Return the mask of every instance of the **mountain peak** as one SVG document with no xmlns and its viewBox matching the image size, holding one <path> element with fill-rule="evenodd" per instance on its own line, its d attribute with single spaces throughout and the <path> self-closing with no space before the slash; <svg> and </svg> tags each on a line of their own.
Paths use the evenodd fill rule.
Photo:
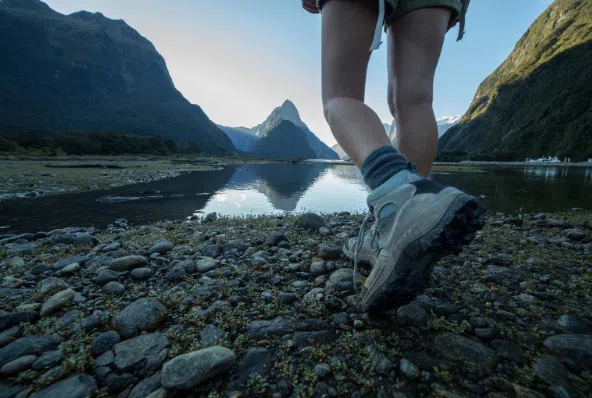
<svg viewBox="0 0 592 398">
<path fill-rule="evenodd" d="M 0 0 L 0 5 L 5 7 L 25 9 L 28 10 L 48 11 L 53 12 L 53 11 L 47 4 L 40 0 Z"/>
</svg>

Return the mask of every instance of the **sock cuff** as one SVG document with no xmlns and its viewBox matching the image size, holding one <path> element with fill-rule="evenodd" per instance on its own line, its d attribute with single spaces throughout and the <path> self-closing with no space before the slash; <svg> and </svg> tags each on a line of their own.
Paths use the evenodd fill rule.
<svg viewBox="0 0 592 398">
<path fill-rule="evenodd" d="M 376 163 L 380 162 L 382 158 L 386 155 L 390 156 L 390 154 L 398 154 L 398 153 L 393 146 L 388 145 L 379 148 L 373 151 L 365 160 L 362 165 L 360 169 L 362 175 L 366 175 L 371 168 L 375 167 Z"/>
</svg>

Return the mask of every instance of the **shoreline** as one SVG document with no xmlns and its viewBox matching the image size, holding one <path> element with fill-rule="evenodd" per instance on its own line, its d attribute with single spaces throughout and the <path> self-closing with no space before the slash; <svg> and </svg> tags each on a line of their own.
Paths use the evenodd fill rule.
<svg viewBox="0 0 592 398">
<path fill-rule="evenodd" d="M 22 198 L 90 191 L 98 191 L 140 183 L 173 178 L 184 172 L 203 171 L 214 170 L 231 165 L 277 163 L 295 163 L 324 164 L 332 166 L 346 165 L 351 166 L 353 162 L 316 160 L 282 161 L 255 159 L 179 156 L 174 157 L 140 156 L 94 156 L 88 157 L 75 156 L 71 157 L 41 158 L 28 157 L 10 158 L 6 157 L 0 158 L 0 201 L 15 198 Z M 523 162 L 465 162 L 460 163 L 440 162 L 434 163 L 434 171 L 487 172 L 478 166 L 522 167 L 526 166 L 541 167 L 569 167 L 586 168 L 592 165 L 582 164 L 535 164 Z"/>
<path fill-rule="evenodd" d="M 205 218 L 200 220 L 165 221 L 130 227 L 122 220 L 103 230 L 74 228 L 26 234 L 0 240 L 0 370 L 0 387 L 17 394 L 50 388 L 64 394 L 79 387 L 108 396 L 175 396 L 187 393 L 174 379 L 180 361 L 193 370 L 194 393 L 253 396 L 269 395 L 330 396 L 375 396 L 381 394 L 456 396 L 491 393 L 503 396 L 520 392 L 521 396 L 542 397 L 562 387 L 586 396 L 592 394 L 592 310 L 586 303 L 592 302 L 592 211 L 581 210 L 562 213 L 505 215 L 501 213 L 488 214 L 485 229 L 460 254 L 444 257 L 434 270 L 430 287 L 412 303 L 374 318 L 358 311 L 352 276 L 352 262 L 341 254 L 341 243 L 357 233 L 363 215 L 340 214 Z M 199 377 L 202 368 L 216 369 L 211 378 Z M 369 274 L 370 267 L 361 265 L 359 281 Z"/>
</svg>

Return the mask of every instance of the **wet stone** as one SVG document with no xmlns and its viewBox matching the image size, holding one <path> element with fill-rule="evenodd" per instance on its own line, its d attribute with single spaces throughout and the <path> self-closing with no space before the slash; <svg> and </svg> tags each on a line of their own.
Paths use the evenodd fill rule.
<svg viewBox="0 0 592 398">
<path fill-rule="evenodd" d="M 100 285 L 104 285 L 112 281 L 117 281 L 119 277 L 119 273 L 115 271 L 106 269 L 99 271 L 96 277 L 95 278 L 95 282 Z"/>
<path fill-rule="evenodd" d="M 157 333 L 147 333 L 118 343 L 113 347 L 115 355 L 114 364 L 116 369 L 123 372 L 130 371 L 137 371 L 141 373 L 147 367 L 153 367 L 155 371 L 159 365 L 164 359 L 166 354 L 165 349 L 169 344 L 168 339 L 164 335 Z"/>
<path fill-rule="evenodd" d="M 132 389 L 128 398 L 144 398 L 150 396 L 150 394 L 160 389 L 162 385 L 161 380 L 161 374 L 162 373 L 158 372 L 153 375 L 142 380 Z M 166 398 L 166 392 L 165 395 Z"/>
<path fill-rule="evenodd" d="M 284 241 L 288 241 L 288 236 L 283 232 L 273 231 L 268 234 L 266 243 L 271 246 L 273 246 L 277 245 L 281 242 Z"/>
<path fill-rule="evenodd" d="M 400 363 L 399 367 L 401 371 L 401 373 L 411 380 L 416 379 L 420 376 L 419 369 L 413 363 L 408 360 L 404 358 L 403 358 Z"/>
<path fill-rule="evenodd" d="M 427 325 L 427 314 L 425 310 L 421 307 L 417 305 L 413 304 L 408 304 L 398 308 L 397 313 L 397 317 L 399 321 L 410 326 L 420 327 Z"/>
<path fill-rule="evenodd" d="M 66 289 L 55 294 L 45 301 L 42 306 L 40 312 L 40 316 L 44 317 L 45 316 L 51 315 L 70 303 L 72 302 L 76 293 L 73 289 Z"/>
<path fill-rule="evenodd" d="M 218 344 L 225 339 L 226 333 L 223 329 L 211 325 L 207 325 L 201 332 L 200 337 L 201 337 L 200 342 L 201 346 L 205 348 L 211 346 Z"/>
<path fill-rule="evenodd" d="M 487 369 L 491 369 L 496 362 L 495 351 L 482 344 L 465 337 L 451 333 L 445 333 L 436 337 L 434 341 L 434 345 L 437 351 L 443 356 L 451 360 L 457 361 L 459 360 L 464 361 L 472 365 L 480 373 L 484 373 Z"/>
<path fill-rule="evenodd" d="M 35 398 L 57 398 L 61 397 L 76 398 L 86 398 L 93 395 L 97 390 L 96 381 L 90 375 L 79 374 L 53 384 L 45 388 L 32 396 Z"/>
<path fill-rule="evenodd" d="M 154 328 L 163 321 L 166 316 L 166 308 L 157 300 L 153 298 L 141 298 L 130 304 L 122 310 L 116 318 L 115 322 L 122 337 L 130 337 L 144 331 L 150 330 Z"/>
<path fill-rule="evenodd" d="M 193 388 L 213 377 L 230 369 L 236 361 L 236 357 L 233 351 L 223 347 L 215 346 L 185 354 L 176 357 L 164 364 L 161 379 L 163 387 L 167 389 L 188 390 Z"/>
<path fill-rule="evenodd" d="M 133 255 L 129 256 L 123 257 L 112 260 L 109 266 L 112 270 L 120 272 L 125 271 L 130 271 L 135 268 L 143 267 L 147 264 L 147 260 L 145 257 L 137 255 Z"/>
<path fill-rule="evenodd" d="M 143 281 L 143 280 L 147 280 L 152 276 L 152 272 L 150 268 L 138 268 L 134 269 L 131 271 L 131 275 L 133 279 Z"/>
<path fill-rule="evenodd" d="M 546 355 L 538 358 L 534 366 L 534 372 L 536 377 L 543 382 L 553 386 L 557 386 L 561 385 L 565 382 L 567 375 L 567 371 L 564 365 L 555 357 Z"/>
<path fill-rule="evenodd" d="M 254 375 L 263 374 L 270 358 L 269 349 L 261 347 L 252 347 L 248 349 L 248 350 L 243 359 L 238 363 L 238 367 L 239 375 L 244 379 Z"/>
<path fill-rule="evenodd" d="M 161 241 L 156 243 L 148 250 L 148 254 L 150 255 L 156 253 L 161 254 L 161 255 L 166 253 L 172 250 L 173 248 L 173 243 L 169 241 Z"/>
<path fill-rule="evenodd" d="M 570 367 L 577 370 L 592 369 L 592 335 L 574 334 L 562 334 L 549 337 L 543 342 L 546 349 L 553 354 L 559 357 Z"/>
<path fill-rule="evenodd" d="M 14 312 L 5 314 L 0 316 L 0 331 L 8 329 L 21 323 L 30 323 L 34 322 L 39 319 L 39 313 L 32 311 L 26 311 L 22 312 Z"/>
<path fill-rule="evenodd" d="M 322 217 L 314 213 L 305 213 L 300 215 L 296 221 L 296 223 L 299 227 L 310 230 L 315 232 L 319 230 L 320 228 L 325 226 L 325 222 Z"/>
<path fill-rule="evenodd" d="M 31 365 L 38 357 L 34 355 L 27 355 L 16 359 L 6 364 L 0 368 L 0 375 L 5 376 L 9 376 L 16 375 L 22 371 L 28 369 Z"/>
<path fill-rule="evenodd" d="M 37 371 L 41 371 L 52 367 L 57 366 L 63 361 L 63 354 L 59 349 L 54 351 L 49 351 L 45 353 L 35 360 L 35 361 L 32 365 L 32 369 Z"/>
<path fill-rule="evenodd" d="M 187 276 L 185 269 L 182 265 L 177 265 L 172 268 L 166 273 L 165 278 L 170 281 L 176 282 L 181 281 Z"/>
<path fill-rule="evenodd" d="M 120 283 L 115 281 L 111 281 L 109 282 L 103 286 L 103 291 L 108 294 L 117 295 L 117 296 L 122 295 L 125 291 L 125 286 Z"/>
<path fill-rule="evenodd" d="M 108 331 L 98 335 L 92 343 L 91 346 L 91 352 L 95 357 L 99 356 L 105 352 L 111 350 L 115 344 L 119 343 L 121 339 L 118 333 L 114 331 Z"/>
<path fill-rule="evenodd" d="M 510 341 L 504 340 L 492 340 L 491 345 L 496 351 L 498 355 L 504 358 L 517 363 L 522 364 L 527 362 L 527 358 L 523 355 L 521 347 L 517 344 Z"/>
<path fill-rule="evenodd" d="M 565 315 L 561 315 L 557 321 L 557 325 L 564 331 L 567 333 L 582 334 L 586 334 L 590 333 L 590 329 L 587 322 L 572 315 L 568 314 L 563 314 Z"/>
</svg>

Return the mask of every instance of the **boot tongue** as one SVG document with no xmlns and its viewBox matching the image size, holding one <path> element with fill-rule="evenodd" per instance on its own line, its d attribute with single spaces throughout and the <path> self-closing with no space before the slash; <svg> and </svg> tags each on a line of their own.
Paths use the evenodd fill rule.
<svg viewBox="0 0 592 398">
<path fill-rule="evenodd" d="M 367 203 L 370 209 L 372 208 L 374 203 L 381 197 L 393 190 L 398 188 L 402 185 L 408 182 L 408 177 L 411 175 L 415 175 L 417 174 L 409 170 L 405 169 L 397 173 L 381 185 L 379 186 L 370 193 L 367 198 Z"/>
</svg>

